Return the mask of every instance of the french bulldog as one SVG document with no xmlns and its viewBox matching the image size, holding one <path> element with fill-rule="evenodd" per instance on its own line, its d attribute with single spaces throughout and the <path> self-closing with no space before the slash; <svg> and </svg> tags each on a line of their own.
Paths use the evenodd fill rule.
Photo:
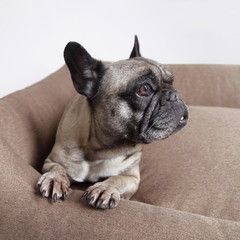
<svg viewBox="0 0 240 240">
<path fill-rule="evenodd" d="M 51 197 L 55 203 L 60 198 L 65 200 L 72 183 L 88 181 L 94 183 L 83 193 L 82 198 L 87 200 L 89 205 L 102 209 L 113 208 L 117 206 L 121 198 L 128 199 L 137 191 L 140 180 L 139 164 L 142 153 L 142 144 L 148 144 L 156 140 L 164 139 L 177 132 L 186 125 L 188 118 L 188 109 L 173 86 L 173 74 L 158 62 L 142 57 L 140 53 L 138 39 L 135 35 L 135 42 L 129 59 L 106 64 L 93 58 L 81 45 L 75 42 L 69 42 L 66 46 L 64 52 L 65 62 L 69 69 L 74 87 L 78 93 L 66 109 L 59 124 L 54 147 L 45 161 L 42 169 L 43 173 L 37 184 L 37 189 L 43 197 Z"/>
</svg>

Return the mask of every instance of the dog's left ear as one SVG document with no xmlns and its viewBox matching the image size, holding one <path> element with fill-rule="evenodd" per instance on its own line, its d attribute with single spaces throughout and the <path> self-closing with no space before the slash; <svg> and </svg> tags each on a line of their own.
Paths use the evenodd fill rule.
<svg viewBox="0 0 240 240">
<path fill-rule="evenodd" d="M 140 48 L 138 38 L 136 34 L 135 37 L 134 46 L 130 55 L 130 58 L 139 57 L 141 57 L 140 50 Z"/>
<path fill-rule="evenodd" d="M 66 46 L 64 50 L 64 58 L 67 65 L 70 71 L 73 83 L 75 88 L 79 93 L 84 95 L 91 99 L 97 95 L 99 88 L 100 80 L 103 75 L 104 69 L 104 64 L 100 61 L 93 58 L 91 56 L 79 43 L 73 42 L 69 42 Z"/>
</svg>

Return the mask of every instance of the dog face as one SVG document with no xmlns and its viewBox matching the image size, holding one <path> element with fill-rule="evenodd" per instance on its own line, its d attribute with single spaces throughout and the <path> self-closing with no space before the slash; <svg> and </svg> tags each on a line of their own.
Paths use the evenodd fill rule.
<svg viewBox="0 0 240 240">
<path fill-rule="evenodd" d="M 188 111 L 178 92 L 173 87 L 173 74 L 160 64 L 152 60 L 141 57 L 138 40 L 136 36 L 134 46 L 129 59 L 120 61 L 106 65 L 92 58 L 82 46 L 77 43 L 72 42 L 67 45 L 64 52 L 65 61 L 70 71 L 75 88 L 79 93 L 88 97 L 96 127 L 95 128 L 97 136 L 108 146 L 116 145 L 121 142 L 126 144 L 131 142 L 144 143 L 149 143 L 153 141 L 163 139 L 178 131 L 186 125 L 188 117 Z"/>
</svg>

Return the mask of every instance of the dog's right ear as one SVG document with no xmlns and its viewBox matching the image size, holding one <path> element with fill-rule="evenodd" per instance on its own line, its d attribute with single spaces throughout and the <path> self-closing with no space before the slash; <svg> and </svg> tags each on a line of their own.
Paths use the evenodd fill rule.
<svg viewBox="0 0 240 240">
<path fill-rule="evenodd" d="M 130 55 L 130 58 L 139 57 L 141 57 L 140 50 L 139 42 L 138 39 L 137 35 L 135 35 L 134 44 L 134 46 Z"/>
<path fill-rule="evenodd" d="M 93 58 L 91 56 L 79 43 L 73 42 L 69 42 L 66 46 L 64 50 L 64 58 L 67 66 L 68 66 L 75 89 L 81 94 L 86 95 L 89 99 L 94 98 L 97 94 L 99 89 L 101 77 L 103 76 L 104 70 L 104 64 L 100 61 Z"/>
</svg>

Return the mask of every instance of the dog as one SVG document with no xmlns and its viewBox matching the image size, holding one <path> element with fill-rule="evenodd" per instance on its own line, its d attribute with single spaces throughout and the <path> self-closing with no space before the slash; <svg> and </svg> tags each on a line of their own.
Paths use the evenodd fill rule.
<svg viewBox="0 0 240 240">
<path fill-rule="evenodd" d="M 88 204 L 96 208 L 106 209 L 117 207 L 121 198 L 128 199 L 137 191 L 140 180 L 139 164 L 142 153 L 142 144 L 148 144 L 154 141 L 166 138 L 180 130 L 186 125 L 188 118 L 188 110 L 180 95 L 173 87 L 173 74 L 163 66 L 155 61 L 141 57 L 138 38 L 135 36 L 134 46 L 128 59 L 106 64 L 93 58 L 81 45 L 75 42 L 69 42 L 66 46 L 64 52 L 65 62 L 69 69 L 74 86 L 78 94 L 65 110 L 58 127 L 55 144 L 51 152 L 45 161 L 42 169 L 43 173 L 37 184 L 38 191 L 43 197 L 50 197 L 55 202 L 59 199 L 65 200 L 72 183 L 88 181 L 94 183 L 83 193 L 82 198 L 87 200 Z"/>
</svg>

